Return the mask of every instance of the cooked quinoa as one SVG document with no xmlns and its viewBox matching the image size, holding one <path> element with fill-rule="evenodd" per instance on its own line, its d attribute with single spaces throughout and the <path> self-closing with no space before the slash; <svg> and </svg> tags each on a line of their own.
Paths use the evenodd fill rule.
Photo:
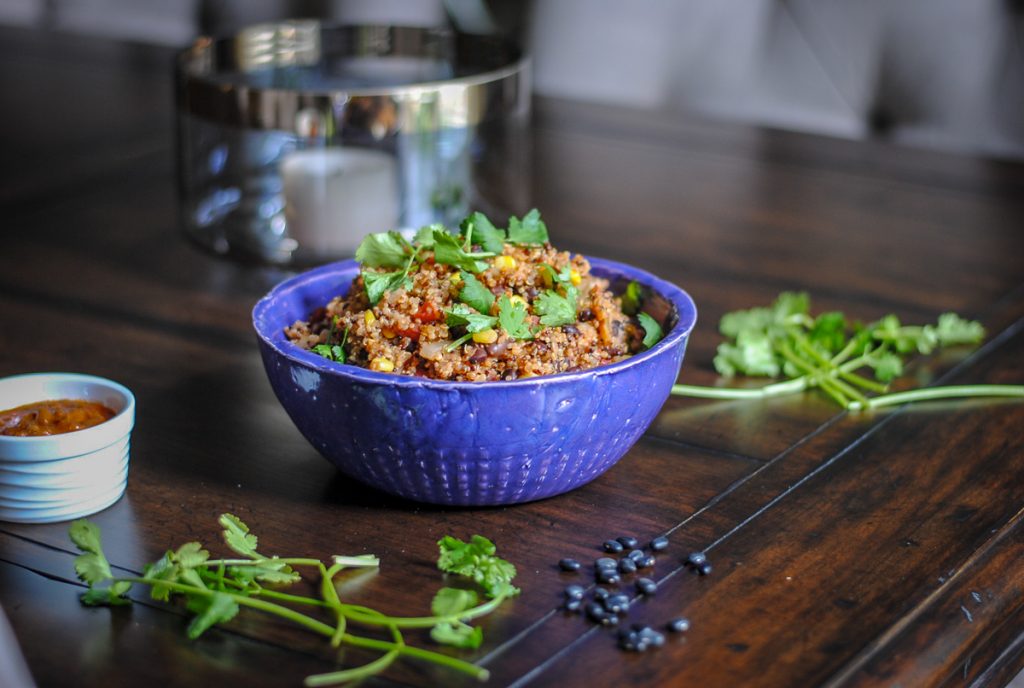
<svg viewBox="0 0 1024 688">
<path fill-rule="evenodd" d="M 285 329 L 286 336 L 297 345 L 347 363 L 379 371 L 451 381 L 509 380 L 586 369 L 624 359 L 643 348 L 644 330 L 638 322 L 623 312 L 621 298 L 611 294 L 608 281 L 592 274 L 586 258 L 552 248 L 542 223 L 541 243 L 491 242 L 491 248 L 502 247 L 499 253 L 456 236 L 462 244 L 459 265 L 440 263 L 435 246 L 407 242 L 391 232 L 382 240 L 384 247 L 409 255 L 402 272 L 400 256 L 393 256 L 389 266 L 372 265 L 382 261 L 369 249 L 356 258 L 368 257 L 346 296 L 338 296 L 311 314 L 308 321 L 298 321 Z M 366 284 L 393 277 L 395 281 L 372 305 Z M 522 220 L 539 222 L 536 210 Z M 560 314 L 552 314 L 552 306 L 561 307 Z M 480 285 L 492 296 L 480 295 Z M 478 222 L 487 222 L 478 213 Z"/>
</svg>

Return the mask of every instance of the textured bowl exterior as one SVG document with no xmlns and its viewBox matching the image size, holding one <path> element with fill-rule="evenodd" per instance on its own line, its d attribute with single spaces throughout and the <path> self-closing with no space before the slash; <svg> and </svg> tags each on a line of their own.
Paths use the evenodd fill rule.
<svg viewBox="0 0 1024 688">
<path fill-rule="evenodd" d="M 566 492 L 590 481 L 609 469 L 641 436 L 660 409 L 677 377 L 697 311 L 684 291 L 645 272 L 610 261 L 589 258 L 595 274 L 615 280 L 634 279 L 661 295 L 677 318 L 663 340 L 649 350 L 621 362 L 584 371 L 502 382 L 448 382 L 382 373 L 332 362 L 288 343 L 282 328 L 301 319 L 339 293 L 346 293 L 359 268 L 353 260 L 323 266 L 282 282 L 254 307 L 253 320 L 269 382 L 283 406 L 303 435 L 345 474 L 377 488 L 416 501 L 452 505 L 494 505 L 530 501 Z"/>
</svg>

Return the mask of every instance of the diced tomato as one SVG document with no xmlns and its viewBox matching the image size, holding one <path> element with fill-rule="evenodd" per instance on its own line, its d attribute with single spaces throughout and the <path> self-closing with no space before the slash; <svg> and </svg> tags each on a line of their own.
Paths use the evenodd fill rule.
<svg viewBox="0 0 1024 688">
<path fill-rule="evenodd" d="M 404 329 L 402 328 L 396 329 L 396 333 L 412 340 L 418 340 L 420 333 L 419 329 L 415 327 Z"/>
<path fill-rule="evenodd" d="M 416 319 L 423 323 L 429 323 L 437 321 L 441 319 L 443 314 L 431 301 L 424 301 L 415 315 Z"/>
</svg>

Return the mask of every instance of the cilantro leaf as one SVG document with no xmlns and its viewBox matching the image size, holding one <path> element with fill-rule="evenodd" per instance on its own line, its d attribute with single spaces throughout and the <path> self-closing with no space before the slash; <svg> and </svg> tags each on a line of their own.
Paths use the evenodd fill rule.
<svg viewBox="0 0 1024 688">
<path fill-rule="evenodd" d="M 276 584 L 288 584 L 298 582 L 301 578 L 300 574 L 282 562 L 275 562 L 271 559 L 257 564 L 234 566 L 228 567 L 231 574 L 241 581 L 249 581 L 258 580 L 265 583 Z"/>
<path fill-rule="evenodd" d="M 576 288 L 570 285 L 565 288 L 565 295 L 563 296 L 554 291 L 549 290 L 541 294 L 533 304 L 533 311 L 540 316 L 540 321 L 544 326 L 554 327 L 576 323 L 577 292 Z"/>
<path fill-rule="evenodd" d="M 846 343 L 848 338 L 846 333 L 847 327 L 846 317 L 840 312 L 829 312 L 818 315 L 815 319 L 808 334 L 809 341 L 828 354 L 836 354 Z"/>
<path fill-rule="evenodd" d="M 224 529 L 222 535 L 227 546 L 236 553 L 249 558 L 262 558 L 256 549 L 258 541 L 257 536 L 251 532 L 247 525 L 231 513 L 224 513 L 219 517 L 218 522 Z"/>
<path fill-rule="evenodd" d="M 367 267 L 403 267 L 412 251 L 408 242 L 397 231 L 370 234 L 365 237 L 357 248 L 355 255 L 356 260 L 361 264 Z"/>
<path fill-rule="evenodd" d="M 492 327 L 497 323 L 497 317 L 480 314 L 472 311 L 469 307 L 464 304 L 456 304 L 452 309 L 445 311 L 446 315 L 446 323 L 451 327 L 460 326 L 464 326 L 469 333 L 477 333 Z"/>
<path fill-rule="evenodd" d="M 446 536 L 438 542 L 440 553 L 437 565 L 440 570 L 468 577 L 481 586 L 488 597 L 493 598 L 499 595 L 512 596 L 520 591 L 510 584 L 516 573 L 515 566 L 496 555 L 496 546 L 489 540 L 479 535 L 474 535 L 468 543 L 451 536 Z"/>
<path fill-rule="evenodd" d="M 495 227 L 491 221 L 483 213 L 475 212 L 464 220 L 461 226 L 463 236 L 469 237 L 472 244 L 479 244 L 485 251 L 497 254 L 501 254 L 503 250 L 505 241 L 505 232 Z"/>
<path fill-rule="evenodd" d="M 102 550 L 100 528 L 84 518 L 73 522 L 69 530 L 69 535 L 72 541 L 83 553 L 74 559 L 74 566 L 78 577 L 91 586 L 113 578 L 113 574 L 108 561 Z"/>
<path fill-rule="evenodd" d="M 488 263 L 480 258 L 490 257 L 490 253 L 467 253 L 459 243 L 457 238 L 446 231 L 434 229 L 433 233 L 434 243 L 433 249 L 435 261 L 440 264 L 450 265 L 474 274 L 480 273 L 488 267 Z"/>
<path fill-rule="evenodd" d="M 168 601 L 171 593 L 171 588 L 163 583 L 170 582 L 177 582 L 181 570 L 172 558 L 173 552 L 168 551 L 158 560 L 152 564 L 147 565 L 144 570 L 144 578 L 151 587 L 150 595 L 154 600 Z"/>
<path fill-rule="evenodd" d="M 89 584 L 89 589 L 80 596 L 82 603 L 90 606 L 131 604 L 130 600 L 125 597 L 131 586 L 129 582 L 112 580 L 114 577 L 109 563 L 102 549 L 101 533 L 99 527 L 84 518 L 73 522 L 69 529 L 70 540 L 84 553 L 74 559 L 74 567 L 79 578 Z M 108 585 L 102 587 L 97 585 L 107 581 L 113 581 Z"/>
<path fill-rule="evenodd" d="M 985 329 L 979 322 L 966 320 L 954 313 L 948 312 L 940 315 L 936 328 L 936 334 L 941 346 L 948 346 L 962 344 L 968 344 L 980 342 L 985 337 Z"/>
<path fill-rule="evenodd" d="M 414 238 L 415 243 L 424 248 L 431 248 L 435 245 L 434 234 L 435 231 L 447 232 L 443 224 L 438 223 L 434 223 L 422 227 L 418 230 Z"/>
<path fill-rule="evenodd" d="M 520 340 L 526 340 L 533 339 L 533 335 L 526 321 L 527 316 L 525 303 L 518 301 L 513 302 L 507 295 L 502 295 L 498 300 L 498 319 L 500 327 L 512 338 Z"/>
<path fill-rule="evenodd" d="M 521 220 L 515 217 L 510 217 L 508 231 L 508 242 L 516 244 L 539 245 L 546 244 L 549 240 L 548 232 L 545 223 L 541 220 L 539 211 L 535 207 L 525 215 Z"/>
<path fill-rule="evenodd" d="M 407 280 L 407 272 L 400 270 L 389 272 L 377 272 L 362 270 L 362 275 L 368 299 L 372 306 L 376 306 L 386 292 L 402 288 L 407 288 L 410 284 Z"/>
<path fill-rule="evenodd" d="M 448 587 L 443 587 L 436 593 L 431 605 L 432 615 L 437 616 L 450 616 L 474 607 L 478 601 L 478 595 L 472 590 L 467 590 Z"/>
<path fill-rule="evenodd" d="M 719 345 L 713 363 L 717 372 L 724 377 L 731 377 L 737 374 L 774 377 L 779 375 L 781 366 L 776 357 L 772 340 L 763 332 L 756 330 L 742 330 L 734 343 L 725 342 Z"/>
<path fill-rule="evenodd" d="M 460 274 L 464 285 L 459 294 L 459 300 L 475 309 L 480 313 L 484 314 L 488 314 L 492 305 L 495 300 L 494 294 L 488 289 L 475 277 L 471 274 L 465 271 L 461 271 Z"/>
<path fill-rule="evenodd" d="M 638 312 L 643 302 L 643 296 L 639 283 L 634 280 L 629 282 L 621 298 L 621 307 L 624 314 L 629 315 L 633 315 Z"/>
<path fill-rule="evenodd" d="M 645 349 L 649 349 L 659 342 L 663 337 L 663 330 L 659 323 L 651 316 L 644 312 L 639 312 L 637 315 L 639 321 L 645 332 L 643 343 Z"/>
<path fill-rule="evenodd" d="M 232 597 L 224 593 L 216 592 L 211 596 L 189 595 L 188 609 L 196 614 L 187 629 L 187 635 L 190 639 L 194 640 L 215 624 L 229 621 L 239 612 L 239 607 Z"/>
<path fill-rule="evenodd" d="M 463 622 L 443 622 L 436 625 L 431 629 L 430 636 L 435 642 L 465 649 L 476 649 L 481 645 L 483 637 L 482 628 L 472 626 Z"/>
</svg>

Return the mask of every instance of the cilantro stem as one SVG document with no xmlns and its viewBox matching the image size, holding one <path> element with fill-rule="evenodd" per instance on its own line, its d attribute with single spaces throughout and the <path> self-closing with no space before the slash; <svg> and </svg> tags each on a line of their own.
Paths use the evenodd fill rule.
<svg viewBox="0 0 1024 688">
<path fill-rule="evenodd" d="M 467 621 L 485 615 L 497 607 L 506 599 L 506 595 L 500 595 L 482 604 L 458 613 L 442 616 L 420 617 L 382 617 L 378 619 L 363 615 L 362 611 L 353 613 L 354 608 L 349 610 L 348 615 L 351 620 L 369 625 L 383 625 L 392 624 L 400 628 L 429 628 L 441 623 L 460 621 Z"/>
<path fill-rule="evenodd" d="M 219 592 L 203 587 L 162 580 L 156 581 L 142 577 L 129 577 L 125 578 L 113 578 L 112 582 L 126 582 L 150 585 L 158 584 L 163 588 L 186 594 L 193 594 L 211 598 L 214 594 L 222 594 L 230 596 L 236 603 L 276 615 L 294 622 L 322 635 L 332 636 L 335 628 L 318 620 L 284 606 L 239 594 L 227 591 Z"/>
<path fill-rule="evenodd" d="M 217 565 L 234 566 L 250 566 L 264 564 L 281 564 L 305 566 L 319 566 L 323 563 L 320 560 L 311 558 L 294 558 L 262 557 L 261 558 L 243 559 L 213 559 L 203 562 L 209 566 Z"/>
<path fill-rule="evenodd" d="M 677 384 L 673 385 L 671 392 L 675 395 L 714 399 L 732 400 L 753 399 L 760 399 L 798 393 L 808 388 L 808 376 L 801 376 L 784 382 L 774 383 L 756 388 L 730 388 Z"/>
<path fill-rule="evenodd" d="M 266 612 L 294 622 L 328 638 L 333 637 L 336 628 L 309 616 L 280 605 L 229 592 L 217 592 L 207 588 L 167 581 L 157 581 L 141 577 L 111 578 L 112 583 L 123 582 L 153 585 L 156 581 L 162 587 L 181 593 L 211 597 L 216 594 L 229 595 L 236 603 Z M 353 646 L 384 651 L 396 650 L 401 654 L 427 661 L 476 676 L 481 681 L 486 680 L 489 675 L 487 670 L 470 663 L 439 653 L 402 644 L 358 636 L 345 633 L 342 637 L 342 642 Z"/>
<path fill-rule="evenodd" d="M 401 654 L 417 658 L 453 669 L 474 676 L 481 681 L 485 681 L 489 676 L 488 670 L 471 663 L 443 654 L 408 645 L 402 645 L 397 649 Z M 387 651 L 395 648 L 396 643 L 358 636 L 353 636 L 347 633 L 343 638 L 343 642 L 358 647 Z"/>
<path fill-rule="evenodd" d="M 1020 398 L 1024 397 L 1024 385 L 952 385 L 910 390 L 882 395 L 869 399 L 866 405 L 851 401 L 847 408 L 851 410 L 862 410 L 866 408 L 876 408 L 920 401 L 953 398 L 980 397 L 1005 397 Z"/>
<path fill-rule="evenodd" d="M 303 604 L 311 606 L 328 607 L 328 603 L 315 598 L 285 593 L 261 587 L 253 592 L 253 594 L 273 599 L 299 604 Z"/>
</svg>

